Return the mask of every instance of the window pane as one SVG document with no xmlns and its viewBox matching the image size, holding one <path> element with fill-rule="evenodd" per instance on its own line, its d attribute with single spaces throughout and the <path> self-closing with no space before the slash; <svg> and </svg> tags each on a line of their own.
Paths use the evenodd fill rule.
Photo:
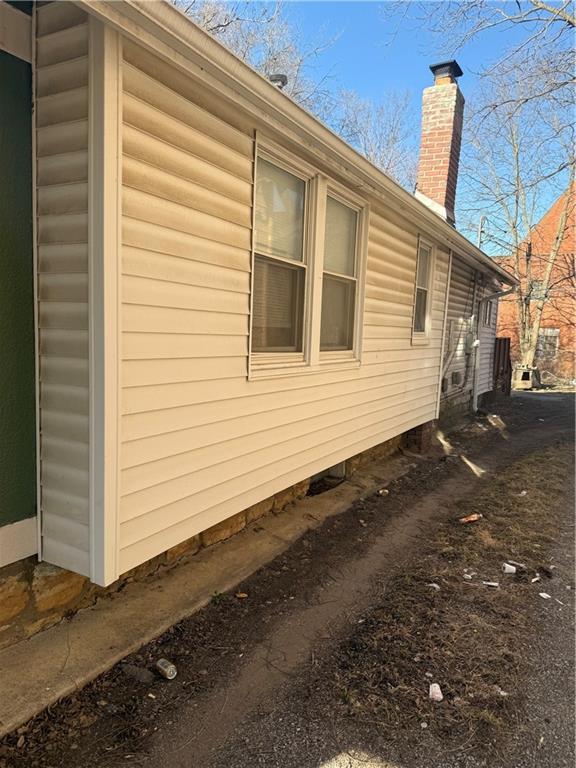
<svg viewBox="0 0 576 768">
<path fill-rule="evenodd" d="M 331 197 L 327 197 L 325 243 L 324 269 L 339 274 L 354 276 L 355 272 L 356 238 L 357 222 L 357 212 Z"/>
<path fill-rule="evenodd" d="M 261 257 L 255 257 L 253 309 L 252 350 L 256 352 L 271 351 L 302 351 L 302 330 L 304 286 L 305 272 L 303 268 L 295 267 L 279 262 L 275 262 Z"/>
<path fill-rule="evenodd" d="M 299 261 L 303 260 L 303 232 L 305 185 L 304 181 L 259 157 L 257 161 L 255 223 L 256 235 L 256 250 L 271 256 L 278 256 Z"/>
<path fill-rule="evenodd" d="M 324 275 L 323 282 L 321 326 L 321 339 L 320 346 L 321 350 L 343 350 L 352 349 L 353 341 L 355 289 L 356 285 L 354 281 L 339 279 Z"/>
<path fill-rule="evenodd" d="M 428 291 L 417 287 L 416 291 L 414 315 L 414 332 L 425 332 L 426 330 L 427 297 Z"/>
<path fill-rule="evenodd" d="M 418 287 L 427 289 L 429 284 L 429 273 L 430 251 L 426 246 L 420 246 L 418 256 L 417 283 Z"/>
</svg>

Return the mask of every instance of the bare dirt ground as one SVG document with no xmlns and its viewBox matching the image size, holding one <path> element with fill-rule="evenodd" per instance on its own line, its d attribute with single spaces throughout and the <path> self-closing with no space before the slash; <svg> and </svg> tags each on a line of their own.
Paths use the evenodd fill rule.
<svg viewBox="0 0 576 768">
<path fill-rule="evenodd" d="M 417 461 L 408 475 L 308 534 L 230 594 L 215 596 L 210 606 L 180 624 L 75 695 L 61 702 L 0 743 L 0 768 L 81 768 L 123 766 L 218 768 L 461 768 L 565 768 L 574 766 L 574 397 L 567 393 L 521 394 L 448 438 L 450 444 Z M 170 658 L 178 666 L 178 678 L 167 682 L 150 671 L 159 656 Z M 502 563 L 511 559 L 527 566 L 517 575 L 502 574 Z M 443 702 L 431 702 L 428 695 L 430 682 L 441 685 Z M 461 525 L 458 518 L 477 512 L 484 516 L 478 521 Z"/>
</svg>

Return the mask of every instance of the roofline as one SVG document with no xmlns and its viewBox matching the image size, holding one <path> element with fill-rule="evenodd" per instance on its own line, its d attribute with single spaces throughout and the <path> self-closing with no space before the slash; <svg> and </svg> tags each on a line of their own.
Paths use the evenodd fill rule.
<svg viewBox="0 0 576 768">
<path fill-rule="evenodd" d="M 408 214 L 465 261 L 511 285 L 517 284 L 517 280 L 502 269 L 453 227 L 370 162 L 308 111 L 299 105 L 166 0 L 75 0 L 85 11 L 107 22 L 142 46 L 146 47 L 202 82 L 229 102 L 241 105 L 246 112 L 261 121 L 265 117 L 267 125 L 337 168 L 338 172 L 353 180 L 359 190 L 372 195 L 405 216 Z"/>
</svg>

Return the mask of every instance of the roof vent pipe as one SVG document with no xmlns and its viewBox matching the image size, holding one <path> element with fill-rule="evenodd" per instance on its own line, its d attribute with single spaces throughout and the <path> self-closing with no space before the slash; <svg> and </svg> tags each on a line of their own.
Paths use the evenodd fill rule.
<svg viewBox="0 0 576 768">
<path fill-rule="evenodd" d="M 271 74 L 268 79 L 281 90 L 287 85 L 288 79 L 286 75 L 278 73 L 279 74 Z"/>
</svg>

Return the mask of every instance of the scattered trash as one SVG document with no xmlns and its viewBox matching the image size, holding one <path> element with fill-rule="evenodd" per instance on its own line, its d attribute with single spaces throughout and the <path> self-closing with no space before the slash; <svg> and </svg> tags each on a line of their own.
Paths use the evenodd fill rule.
<svg viewBox="0 0 576 768">
<path fill-rule="evenodd" d="M 531 579 L 531 583 L 536 583 L 542 580 L 539 573 L 536 573 L 535 577 Z"/>
<path fill-rule="evenodd" d="M 237 599 L 244 599 L 248 598 L 248 594 L 244 592 L 238 592 L 234 594 Z"/>
<path fill-rule="evenodd" d="M 381 489 L 378 491 L 379 495 L 384 496 L 390 495 L 389 494 L 389 490 L 385 488 L 383 489 Z"/>
<path fill-rule="evenodd" d="M 539 418 L 538 421 L 540 422 L 544 422 L 545 420 L 541 418 Z"/>
<path fill-rule="evenodd" d="M 522 563 L 509 559 L 507 562 L 511 565 L 515 566 L 516 567 L 518 571 L 526 571 L 526 565 Z"/>
<path fill-rule="evenodd" d="M 474 577 L 470 574 L 466 573 L 464 575 L 464 579 L 471 581 L 473 578 Z"/>
<path fill-rule="evenodd" d="M 164 677 L 169 680 L 171 680 L 175 678 L 177 674 L 177 669 L 175 665 L 168 660 L 164 658 L 157 659 L 157 661 L 155 666 L 159 673 Z"/>
<path fill-rule="evenodd" d="M 499 588 L 499 583 L 497 582 L 487 581 L 483 581 L 482 584 L 488 587 L 495 588 Z"/>
<path fill-rule="evenodd" d="M 557 598 L 555 598 L 555 601 L 561 605 L 563 606 L 565 605 L 562 601 Z"/>
<path fill-rule="evenodd" d="M 148 698 L 153 699 L 154 699 L 155 701 L 156 697 L 153 693 L 150 692 L 146 695 L 148 695 Z"/>
<path fill-rule="evenodd" d="M 539 740 L 538 747 L 539 748 L 541 748 L 544 742 L 544 736 L 541 736 Z"/>
<path fill-rule="evenodd" d="M 422 722 L 421 722 L 420 726 L 422 729 L 426 729 L 428 726 L 428 724 L 424 721 Z"/>
<path fill-rule="evenodd" d="M 362 519 L 359 519 L 360 526 L 367 527 L 367 523 Z"/>
<path fill-rule="evenodd" d="M 431 683 L 429 687 L 429 698 L 433 701 L 440 702 L 444 699 L 440 686 L 436 683 Z"/>
<path fill-rule="evenodd" d="M 539 595 L 541 598 L 546 599 L 551 599 L 551 595 L 548 595 L 550 594 L 544 592 L 540 592 Z"/>
<path fill-rule="evenodd" d="M 505 574 L 516 574 L 517 570 L 516 566 L 506 562 L 504 563 L 503 564 L 502 569 Z"/>
<path fill-rule="evenodd" d="M 526 490 L 522 490 L 518 495 L 521 497 L 522 497 L 526 496 L 528 492 Z"/>
<path fill-rule="evenodd" d="M 431 583 L 426 584 L 426 586 L 430 587 L 437 591 L 440 591 L 441 587 L 436 583 L 433 582 Z"/>
<path fill-rule="evenodd" d="M 433 676 L 434 675 L 430 672 L 425 672 L 425 676 L 429 678 L 432 678 Z"/>
<path fill-rule="evenodd" d="M 482 519 L 483 515 L 480 513 L 475 513 L 458 519 L 461 524 L 465 524 L 478 521 L 478 520 Z"/>
<path fill-rule="evenodd" d="M 495 689 L 498 694 L 503 697 L 507 697 L 509 694 L 509 693 L 503 690 L 500 686 L 496 685 L 495 684 Z"/>
</svg>

